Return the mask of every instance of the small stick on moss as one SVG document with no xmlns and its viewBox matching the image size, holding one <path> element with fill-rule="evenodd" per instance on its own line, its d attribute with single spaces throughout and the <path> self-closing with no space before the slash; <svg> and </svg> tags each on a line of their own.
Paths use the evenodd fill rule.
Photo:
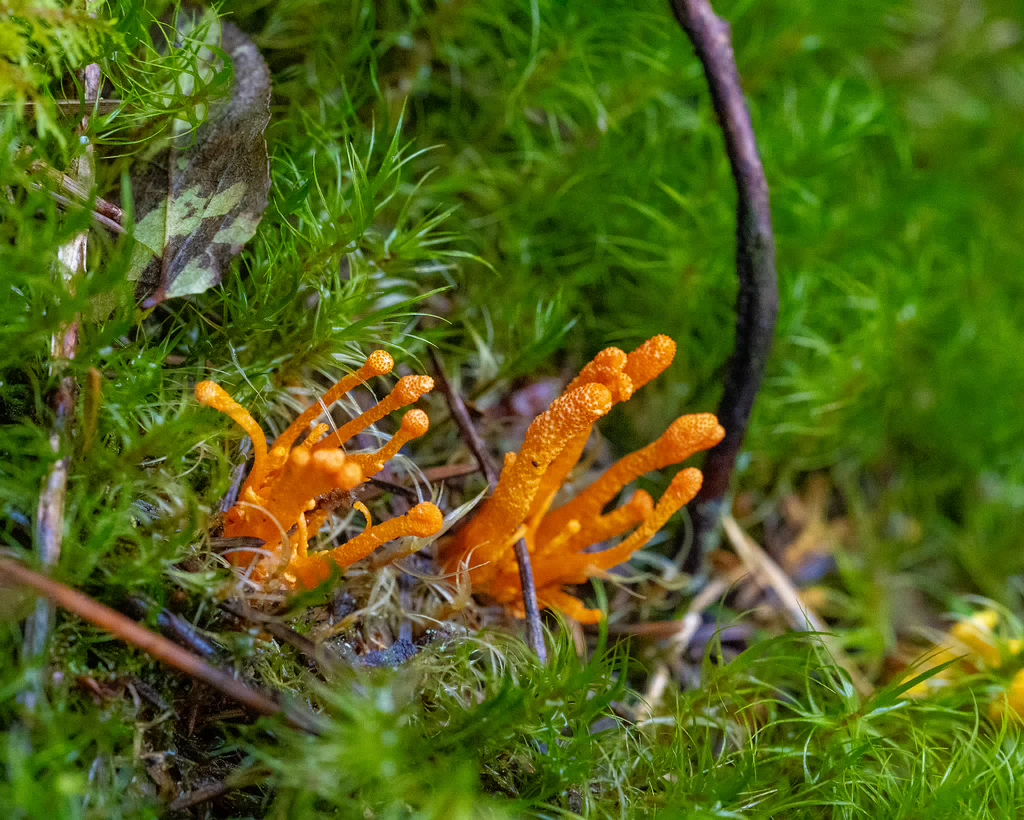
<svg viewBox="0 0 1024 820">
<path fill-rule="evenodd" d="M 498 484 L 499 473 L 496 466 L 474 426 L 464 402 L 453 386 L 436 351 L 431 350 L 431 355 L 440 387 L 446 398 L 452 416 L 461 431 L 483 472 L 492 493 Z M 520 539 L 515 546 L 515 552 L 523 594 L 527 631 L 527 641 L 542 663 L 546 663 L 547 655 L 530 554 L 525 539 Z"/>
<path fill-rule="evenodd" d="M 439 356 L 435 350 L 430 350 L 431 355 L 439 385 L 445 396 L 450 412 L 479 464 L 492 493 L 498 482 L 498 470 L 485 445 L 474 426 L 464 402 L 453 386 Z"/>
<path fill-rule="evenodd" d="M 527 643 L 537 655 L 542 664 L 546 664 L 547 656 L 540 613 L 529 550 L 525 539 L 519 539 L 515 545 L 515 554 L 517 561 L 522 590 L 527 630 Z"/>
<path fill-rule="evenodd" d="M 31 570 L 16 560 L 0 556 L 0 578 L 34 589 L 50 601 L 186 674 L 215 688 L 228 697 L 263 715 L 282 714 L 294 727 L 317 734 L 317 728 L 311 717 L 285 709 L 272 699 L 165 638 L 77 590 Z"/>
<path fill-rule="evenodd" d="M 289 627 L 277 619 L 253 609 L 243 601 L 225 601 L 220 604 L 220 608 L 239 620 L 260 624 L 270 635 L 292 646 L 314 661 L 318 662 L 322 661 L 314 642 Z"/>
<path fill-rule="evenodd" d="M 264 780 L 270 776 L 270 770 L 256 768 L 244 771 L 237 771 L 228 775 L 225 779 L 211 783 L 188 792 L 183 792 L 167 806 L 169 812 L 180 812 L 184 810 L 218 798 L 231 791 L 244 788 Z"/>
<path fill-rule="evenodd" d="M 737 244 L 736 265 L 739 282 L 735 345 L 717 415 L 726 432 L 724 440 L 709 452 L 703 464 L 704 484 L 690 508 L 694 524 L 694 541 L 686 568 L 695 569 L 712 547 L 718 533 L 733 470 L 742 444 L 773 342 L 778 308 L 778 290 L 769 191 L 733 50 L 729 23 L 716 16 L 708 0 L 671 0 L 675 16 L 693 44 L 705 74 L 737 189 Z"/>
<path fill-rule="evenodd" d="M 35 549 L 43 566 L 55 566 L 59 560 L 62 546 L 66 493 L 69 468 L 69 456 L 57 458 L 50 468 L 41 492 L 37 510 Z M 55 419 L 49 438 L 50 449 L 58 456 L 71 424 L 78 387 L 72 375 L 64 374 L 51 398 Z M 58 250 L 58 262 L 67 290 L 73 291 L 79 278 L 86 274 L 88 242 L 88 231 L 82 231 Z M 41 599 L 25 625 L 24 646 L 26 657 L 38 657 L 44 653 L 53 618 L 53 609 L 47 601 Z M 69 362 L 75 358 L 78 345 L 79 321 L 77 317 L 55 334 L 51 347 L 51 367 L 54 372 L 66 371 Z M 95 172 L 92 145 L 87 145 L 82 156 L 75 160 L 72 178 L 87 192 L 93 189 Z M 98 64 L 89 64 L 83 71 L 85 101 L 96 100 L 102 80 Z M 22 703 L 29 709 L 33 709 L 40 689 L 38 685 L 22 695 Z M 88 131 L 89 119 L 87 114 L 82 119 L 78 132 L 83 135 Z"/>
<path fill-rule="evenodd" d="M 193 807 L 220 797 L 236 788 L 226 781 L 218 781 L 179 795 L 167 807 L 169 812 L 180 812 Z"/>
</svg>

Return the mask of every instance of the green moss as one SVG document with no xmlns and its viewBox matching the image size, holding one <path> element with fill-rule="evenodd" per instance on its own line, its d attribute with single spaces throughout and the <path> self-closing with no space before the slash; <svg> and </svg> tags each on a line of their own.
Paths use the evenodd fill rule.
<svg viewBox="0 0 1024 820">
<path fill-rule="evenodd" d="M 778 341 L 747 444 L 739 486 L 769 489 L 782 477 L 835 466 L 898 477 L 890 503 L 920 521 L 926 544 L 916 554 L 1003 596 L 1006 576 L 1022 571 L 1015 538 L 1024 514 L 1016 497 L 1024 435 L 1015 404 L 1024 387 L 1013 353 L 1022 332 L 1019 298 L 1021 156 L 1022 56 L 1011 4 L 995 3 L 962 15 L 958 3 L 877 4 L 799 8 L 773 3 L 727 3 L 715 9 L 729 19 L 772 192 L 781 295 Z M 509 377 L 520 373 L 513 338 L 524 318 L 508 307 L 557 297 L 562 324 L 575 322 L 561 343 L 575 362 L 610 343 L 632 344 L 659 332 L 671 333 L 682 346 L 668 386 L 658 386 L 615 431 L 622 448 L 651 440 L 679 410 L 713 409 L 732 339 L 734 196 L 731 179 L 699 66 L 663 3 L 635 4 L 610 1 L 599 3 L 474 4 L 467 9 L 446 4 L 412 15 L 415 37 L 387 45 L 388 88 L 408 89 L 411 121 L 423 143 L 439 143 L 440 170 L 425 193 L 461 201 L 456 217 L 496 273 L 466 264 L 463 289 L 467 333 L 486 328 Z"/>
<path fill-rule="evenodd" d="M 59 615 L 46 659 L 23 659 L 18 621 L 31 604 L 7 595 L 0 647 L 0 814 L 13 817 L 140 817 L 161 813 L 160 772 L 189 787 L 227 776 L 237 788 L 212 809 L 216 816 L 343 817 L 667 816 L 1008 817 L 1019 811 L 1020 736 L 982 717 L 1007 676 L 980 676 L 931 704 L 898 700 L 894 683 L 862 700 L 813 639 L 764 640 L 727 664 L 712 648 L 696 689 L 670 693 L 650 717 L 637 707 L 653 649 L 624 646 L 582 662 L 561 632 L 549 668 L 537 667 L 517 640 L 486 633 L 441 641 L 401 671 L 318 678 L 297 654 L 255 631 L 230 631 L 215 607 L 227 575 L 207 545 L 208 526 L 243 454 L 238 431 L 190 397 L 199 377 L 220 380 L 272 431 L 295 413 L 294 385 L 318 386 L 377 344 L 414 366 L 429 341 L 439 343 L 483 408 L 537 377 L 568 372 L 596 350 L 669 332 L 681 345 L 675 367 L 601 428 L 617 452 L 651 440 L 681 411 L 713 408 L 732 341 L 734 191 L 700 67 L 664 3 L 580 0 L 414 4 L 274 1 L 223 6 L 256 39 L 274 74 L 271 208 L 222 287 L 142 314 L 134 305 L 129 242 L 91 231 L 90 274 L 72 293 L 55 273 L 57 249 L 89 224 L 88 213 L 63 211 L 29 179 L 35 160 L 63 169 L 81 149 L 76 120 L 53 101 L 78 96 L 76 69 L 95 58 L 121 110 L 92 118 L 101 196 L 120 198 L 135 161 L 155 148 L 175 118 L 196 119 L 195 103 L 170 91 L 183 73 L 198 74 L 193 46 L 161 54 L 147 33 L 166 5 L 124 1 L 97 8 L 95 18 L 38 4 L 0 22 L 8 67 L 0 75 L 3 100 L 36 103 L 0 111 L 0 279 L 5 297 L 0 326 L 0 534 L 7 549 L 28 556 L 41 483 L 58 456 L 71 458 L 60 577 L 115 606 L 134 595 L 177 606 L 216 636 L 220 663 L 324 710 L 326 735 L 313 739 L 271 721 L 243 729 L 231 718 L 188 728 L 181 703 L 207 717 L 220 711 L 187 681 L 71 617 Z M 877 679 L 909 627 L 902 599 L 917 596 L 940 609 L 965 590 L 1008 600 L 1019 579 L 1024 451 L 1021 288 L 1024 61 L 1012 2 L 813 3 L 716 2 L 729 20 L 772 190 L 782 302 L 778 339 L 735 488 L 769 504 L 811 470 L 830 470 L 853 527 L 855 548 L 838 557 L 839 641 Z M 66 372 L 82 386 L 72 430 L 53 452 L 50 395 Z M 51 366 L 52 334 L 83 315 L 78 355 L 65 369 Z M 452 428 L 441 426 L 419 451 L 423 463 L 445 463 L 456 445 Z M 41 682 L 42 699 L 30 713 L 17 697 Z M 229 87 L 223 74 L 198 89 L 211 100 Z"/>
</svg>

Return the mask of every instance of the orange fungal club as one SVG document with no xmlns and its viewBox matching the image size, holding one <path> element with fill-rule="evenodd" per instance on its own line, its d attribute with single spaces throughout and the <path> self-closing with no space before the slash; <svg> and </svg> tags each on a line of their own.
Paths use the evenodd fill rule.
<svg viewBox="0 0 1024 820">
<path fill-rule="evenodd" d="M 342 450 L 348 441 L 393 411 L 409 405 L 433 389 L 433 380 L 425 376 L 405 376 L 390 393 L 373 407 L 332 433 L 326 424 L 309 427 L 334 402 L 370 378 L 389 374 L 395 365 L 391 356 L 382 350 L 372 353 L 361 368 L 338 381 L 319 401 L 300 415 L 268 449 L 265 434 L 250 414 L 213 381 L 203 381 L 195 387 L 198 402 L 229 416 L 252 438 L 255 462 L 235 504 L 225 515 L 223 537 L 262 540 L 262 548 L 236 550 L 228 556 L 236 566 L 252 567 L 252 579 L 260 581 L 277 574 L 288 587 L 311 589 L 331 577 L 332 572 L 361 560 L 382 544 L 406 536 L 430 537 L 441 532 L 444 518 L 437 506 L 422 502 L 403 516 L 372 526 L 367 510 L 359 504 L 369 524 L 364 532 L 336 548 L 309 554 L 308 537 L 316 533 L 327 519 L 323 511 L 317 509 L 318 499 L 336 491 L 349 492 L 381 471 L 406 443 L 427 433 L 430 419 L 419 408 L 406 411 L 399 430 L 378 452 L 349 455 Z"/>
<path fill-rule="evenodd" d="M 531 554 L 539 605 L 553 608 L 583 623 L 595 623 L 602 616 L 565 590 L 566 585 L 581 583 L 627 561 L 665 525 L 669 518 L 697 494 L 703 477 L 698 469 L 680 471 L 657 503 L 642 489 L 615 510 L 604 510 L 629 483 L 650 472 L 674 465 L 719 443 L 725 434 L 714 415 L 699 414 L 680 417 L 656 442 L 618 461 L 577 497 L 552 511 L 554 500 L 580 459 L 595 423 L 619 403 L 629 400 L 636 391 L 666 370 L 674 358 L 676 345 L 668 336 L 656 336 L 628 355 L 617 348 L 607 348 L 587 364 L 559 398 L 530 424 L 520 452 L 507 454 L 497 487 L 471 521 L 441 547 L 440 558 L 448 572 L 466 571 L 475 591 L 489 596 L 520 616 L 523 612 L 522 592 L 513 547 L 523 537 Z M 596 553 L 591 548 L 625 534 L 620 544 Z"/>
</svg>

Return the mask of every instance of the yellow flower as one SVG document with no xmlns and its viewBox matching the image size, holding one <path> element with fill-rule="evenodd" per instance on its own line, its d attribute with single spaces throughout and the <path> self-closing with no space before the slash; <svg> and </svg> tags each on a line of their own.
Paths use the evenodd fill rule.
<svg viewBox="0 0 1024 820">
<path fill-rule="evenodd" d="M 956 623 L 943 641 L 914 665 L 914 672 L 919 674 L 948 662 L 952 663 L 931 677 L 917 684 L 906 692 L 906 696 L 916 698 L 925 697 L 942 687 L 953 684 L 965 674 L 983 669 L 999 670 L 1019 657 L 1024 649 L 1024 641 L 1018 638 L 1010 639 L 1000 638 L 995 631 L 1000 621 L 999 613 L 992 609 L 986 609 Z M 1013 677 L 1004 694 L 990 704 L 989 715 L 994 721 L 1009 718 L 1020 722 L 1024 717 L 1024 670 L 1020 670 Z"/>
</svg>

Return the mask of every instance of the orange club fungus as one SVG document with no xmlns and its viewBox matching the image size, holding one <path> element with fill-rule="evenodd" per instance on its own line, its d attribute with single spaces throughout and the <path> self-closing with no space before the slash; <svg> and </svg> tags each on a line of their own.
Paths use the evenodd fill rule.
<svg viewBox="0 0 1024 820">
<path fill-rule="evenodd" d="M 600 352 L 544 413 L 530 423 L 521 452 L 507 454 L 496 489 L 470 522 L 441 548 L 440 559 L 449 573 L 467 572 L 475 592 L 484 593 L 522 616 L 524 604 L 513 545 L 524 538 L 532 558 L 534 578 L 540 607 L 552 607 L 581 622 L 594 623 L 602 617 L 601 611 L 587 608 L 564 587 L 583 582 L 625 562 L 663 527 L 670 517 L 695 496 L 703 482 L 700 470 L 689 468 L 677 474 L 657 504 L 644 490 L 638 490 L 629 500 L 609 512 L 604 511 L 624 487 L 645 474 L 680 463 L 696 453 L 711 448 L 724 438 L 724 430 L 712 414 L 685 415 L 675 421 L 656 442 L 619 460 L 577 497 L 552 511 L 555 497 L 580 459 L 596 421 L 666 370 L 674 358 L 676 347 L 672 339 L 659 334 L 628 355 L 615 347 Z M 595 553 L 590 548 L 633 531 L 615 546 Z"/>
<path fill-rule="evenodd" d="M 414 402 L 434 388 L 433 380 L 425 376 L 407 376 L 400 379 L 389 395 L 367 411 L 332 432 L 326 423 L 308 429 L 327 407 L 370 378 L 390 374 L 395 362 L 385 351 L 375 351 L 359 370 L 341 379 L 319 401 L 299 416 L 277 439 L 269 450 L 264 432 L 250 414 L 213 381 L 204 381 L 195 386 L 198 402 L 228 415 L 251 437 L 255 456 L 253 467 L 240 493 L 238 503 L 225 514 L 223 537 L 255 539 L 264 542 L 260 551 L 240 549 L 228 555 L 234 565 L 252 568 L 252 578 L 262 581 L 278 573 L 286 587 L 311 589 L 328 579 L 337 570 L 363 559 L 381 545 L 404 536 L 428 537 L 439 533 L 444 523 L 441 511 L 432 503 L 420 503 L 400 517 L 373 526 L 367 508 L 357 501 L 354 505 L 367 519 L 368 525 L 364 533 L 333 549 L 310 553 L 307 540 L 323 526 L 329 513 L 318 507 L 318 499 L 337 491 L 348 492 L 379 473 L 404 444 L 427 433 L 429 417 L 420 409 L 406 411 L 399 430 L 383 448 L 376 452 L 348 455 L 343 445 L 387 415 Z"/>
</svg>

